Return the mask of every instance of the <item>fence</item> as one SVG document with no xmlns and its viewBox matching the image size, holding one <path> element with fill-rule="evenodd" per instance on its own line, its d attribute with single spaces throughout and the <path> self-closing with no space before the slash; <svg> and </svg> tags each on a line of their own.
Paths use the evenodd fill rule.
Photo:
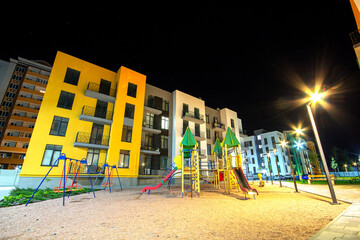
<svg viewBox="0 0 360 240">
<path fill-rule="evenodd" d="M 360 176 L 360 172 L 354 171 L 349 171 L 347 172 L 330 172 L 330 175 L 333 175 L 339 177 L 353 177 Z M 323 174 L 325 174 L 324 172 Z"/>
<path fill-rule="evenodd" d="M 0 187 L 11 186 L 15 186 L 17 185 L 19 180 L 19 176 L 18 176 L 21 171 L 16 169 L 12 170 L 0 169 Z"/>
</svg>

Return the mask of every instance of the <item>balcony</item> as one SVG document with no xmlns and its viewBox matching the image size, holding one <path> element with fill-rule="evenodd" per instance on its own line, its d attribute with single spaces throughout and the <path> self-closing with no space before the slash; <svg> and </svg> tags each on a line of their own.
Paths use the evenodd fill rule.
<svg viewBox="0 0 360 240">
<path fill-rule="evenodd" d="M 111 111 L 97 111 L 95 107 L 85 106 L 85 104 L 82 108 L 82 110 L 81 114 L 79 118 L 81 120 L 87 121 L 103 125 L 111 125 L 113 121 L 112 120 L 113 112 Z"/>
<path fill-rule="evenodd" d="M 108 102 L 115 103 L 116 97 L 115 99 L 116 90 L 102 87 L 98 84 L 91 82 L 89 82 L 87 88 L 85 92 L 85 96 L 86 96 L 97 99 L 103 101 Z"/>
<path fill-rule="evenodd" d="M 147 112 L 151 113 L 155 115 L 160 115 L 162 112 L 161 108 L 155 104 L 155 99 L 147 99 L 147 100 L 144 105 L 144 111 Z"/>
<path fill-rule="evenodd" d="M 160 148 L 159 146 L 146 144 L 147 143 L 143 142 L 141 144 L 140 153 L 151 155 L 160 155 Z"/>
<path fill-rule="evenodd" d="M 195 129 L 195 131 L 191 129 L 191 131 L 196 141 L 203 141 L 207 139 L 206 136 L 205 132 L 201 131 L 196 131 Z M 182 137 L 183 137 L 186 131 L 186 128 L 184 128 L 182 133 Z"/>
<path fill-rule="evenodd" d="M 154 123 L 151 124 L 146 122 L 145 120 L 143 123 L 142 131 L 147 132 L 155 134 L 159 134 L 161 133 L 160 124 Z"/>
<path fill-rule="evenodd" d="M 204 116 L 204 115 L 192 112 L 187 112 L 183 111 L 182 114 L 183 121 L 184 120 L 191 121 L 196 123 L 199 124 L 203 124 L 205 123 Z"/>
<path fill-rule="evenodd" d="M 216 131 L 220 132 L 224 132 L 226 131 L 225 126 L 224 124 L 220 123 L 218 123 L 214 122 L 213 125 L 213 130 Z"/>
<path fill-rule="evenodd" d="M 26 154 L 27 150 L 27 148 L 11 147 L 4 146 L 0 146 L 0 151 L 2 152 L 17 153 L 22 154 Z"/>
<path fill-rule="evenodd" d="M 5 135 L 3 138 L 3 140 L 12 141 L 18 142 L 29 143 L 30 141 L 30 137 L 23 137 L 17 136 Z"/>
<path fill-rule="evenodd" d="M 91 133 L 79 132 L 78 132 L 76 136 L 76 139 L 73 145 L 75 147 L 91 148 L 98 149 L 106 149 L 106 151 L 109 147 L 109 136 L 101 135 L 103 136 L 97 136 L 93 137 Z"/>
</svg>

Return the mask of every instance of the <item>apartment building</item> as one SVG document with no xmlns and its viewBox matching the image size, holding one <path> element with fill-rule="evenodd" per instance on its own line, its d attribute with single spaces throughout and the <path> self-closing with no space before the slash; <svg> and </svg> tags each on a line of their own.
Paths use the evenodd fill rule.
<svg viewBox="0 0 360 240">
<path fill-rule="evenodd" d="M 39 113 L 23 166 L 20 176 L 19 187 L 36 187 L 41 177 L 45 175 L 61 153 L 65 153 L 68 157 L 76 159 L 86 158 L 92 174 L 99 172 L 106 161 L 110 165 L 116 165 L 124 185 L 136 185 L 139 167 L 141 137 L 142 133 L 146 76 L 124 67 L 115 72 L 103 68 L 58 51 Z M 61 177 L 64 162 L 59 162 L 49 175 L 49 179 Z"/>
<path fill-rule="evenodd" d="M 216 138 L 223 139 L 226 127 L 231 127 L 238 139 L 242 133 L 241 119 L 237 117 L 236 112 L 226 108 L 222 109 L 213 109 L 205 105 L 205 101 L 178 90 L 171 92 L 166 91 L 146 83 L 146 76 L 124 67 L 114 72 L 58 51 L 40 110 L 37 117 L 37 123 L 34 128 L 19 180 L 19 187 L 35 187 L 53 164 L 61 153 L 65 153 L 69 157 L 76 159 L 86 158 L 90 168 L 90 173 L 94 175 L 100 172 L 104 163 L 117 166 L 123 185 L 132 185 L 143 184 L 151 177 L 162 175 L 168 166 L 172 165 L 174 157 L 179 154 L 180 142 L 188 126 L 199 144 L 200 158 L 204 169 L 210 168 L 209 161 Z M 64 162 L 60 162 L 54 167 L 49 176 L 50 179 L 61 177 Z M 52 181 L 49 181 L 47 187 L 51 187 Z"/>
<path fill-rule="evenodd" d="M 47 85 L 52 67 L 47 63 L 43 61 L 34 61 L 19 57 L 16 59 L 12 59 L 8 62 L 4 61 L 0 61 L 0 97 L 1 101 L 0 112 L 0 168 L 8 169 L 21 168 L 27 151 L 34 127 Z"/>
<path fill-rule="evenodd" d="M 171 140 L 172 131 L 170 119 L 172 119 L 172 94 L 169 92 L 148 84 L 146 84 L 144 110 L 141 143 L 141 149 L 140 151 L 141 155 L 139 169 L 139 174 L 141 179 L 141 175 L 161 175 L 171 164 L 171 150 L 172 138 Z"/>
<path fill-rule="evenodd" d="M 290 164 L 287 153 L 287 149 L 282 148 L 280 142 L 284 140 L 284 136 L 282 132 L 276 131 L 266 132 L 264 129 L 254 130 L 254 136 L 249 136 L 243 139 L 244 143 L 244 148 L 246 152 L 245 170 L 248 174 L 265 173 L 268 177 L 271 171 L 272 176 L 277 175 L 277 164 L 278 166 L 279 172 L 282 176 L 291 174 Z"/>
</svg>

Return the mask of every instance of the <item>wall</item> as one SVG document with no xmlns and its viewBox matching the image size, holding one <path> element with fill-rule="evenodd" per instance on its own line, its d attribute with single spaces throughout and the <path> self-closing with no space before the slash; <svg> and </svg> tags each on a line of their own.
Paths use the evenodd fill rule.
<svg viewBox="0 0 360 240">
<path fill-rule="evenodd" d="M 180 146 L 179 145 L 182 139 L 183 127 L 182 110 L 183 112 L 183 103 L 188 104 L 189 106 L 189 112 L 193 112 L 195 107 L 199 109 L 199 113 L 204 116 L 204 123 L 200 125 L 200 131 L 206 133 L 205 114 L 205 101 L 182 92 L 176 89 L 173 93 L 173 101 L 172 106 L 173 104 L 172 137 L 173 142 L 172 147 L 172 160 L 177 155 L 179 155 Z M 189 120 L 189 126 L 193 134 L 195 130 L 195 123 Z M 202 150 L 206 150 L 206 141 L 200 141 L 199 144 Z"/>
</svg>

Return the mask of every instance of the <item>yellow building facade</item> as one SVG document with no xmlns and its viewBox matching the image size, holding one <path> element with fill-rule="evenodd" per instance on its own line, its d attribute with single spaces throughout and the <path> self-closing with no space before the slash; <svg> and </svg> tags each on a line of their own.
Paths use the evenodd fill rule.
<svg viewBox="0 0 360 240">
<path fill-rule="evenodd" d="M 19 187 L 36 187 L 40 179 L 44 176 L 61 153 L 65 153 L 67 157 L 75 159 L 86 158 L 92 174 L 99 172 L 106 161 L 109 165 L 116 165 L 125 185 L 135 185 L 138 175 L 142 126 L 146 80 L 146 76 L 124 67 L 114 72 L 58 51 L 56 57 L 29 145 L 20 176 Z M 63 169 L 63 160 L 50 172 L 49 177 L 60 177 Z"/>
</svg>

